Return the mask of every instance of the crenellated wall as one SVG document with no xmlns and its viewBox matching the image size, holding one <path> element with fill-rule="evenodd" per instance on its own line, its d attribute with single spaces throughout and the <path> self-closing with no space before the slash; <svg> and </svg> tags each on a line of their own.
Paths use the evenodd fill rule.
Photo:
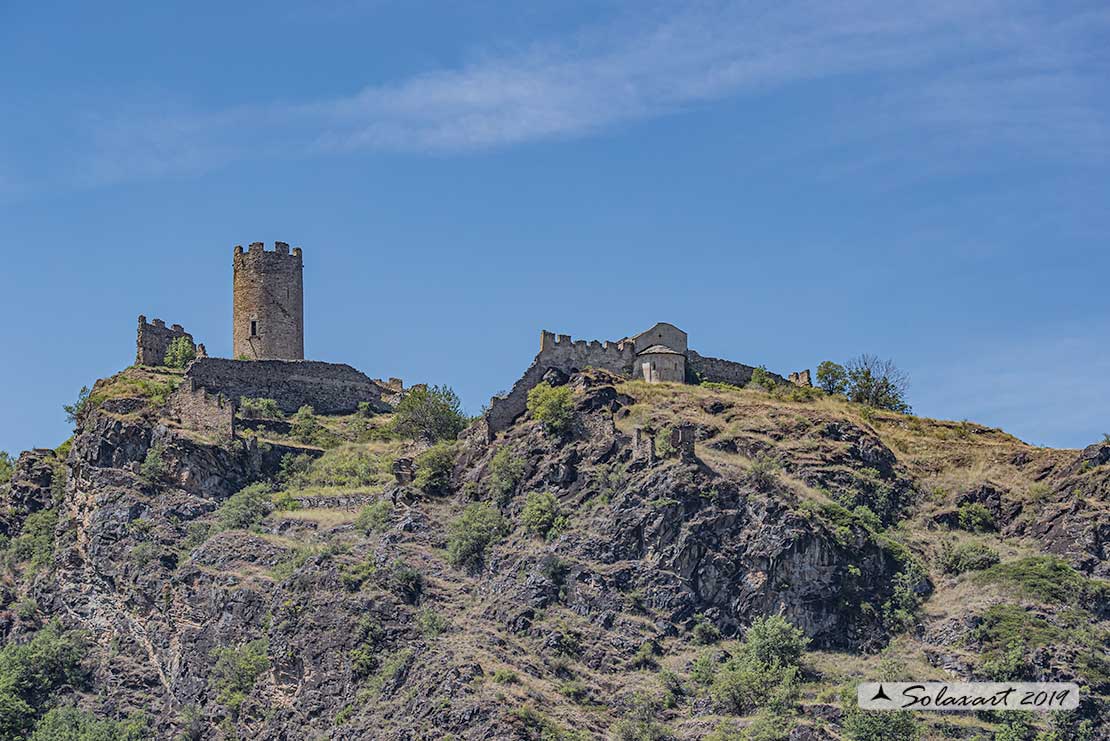
<svg viewBox="0 0 1110 741">
<path fill-rule="evenodd" d="M 186 337 L 196 350 L 196 346 L 193 337 L 178 324 L 167 327 L 162 319 L 155 318 L 148 324 L 145 316 L 139 315 L 138 322 L 135 363 L 141 365 L 158 366 L 164 363 L 165 355 L 172 341 L 179 337 Z"/>
<path fill-rule="evenodd" d="M 630 340 L 601 342 L 597 341 L 574 340 L 568 335 L 559 335 L 543 330 L 541 334 L 540 350 L 524 374 L 505 395 L 493 398 L 485 416 L 489 437 L 509 427 L 513 420 L 526 410 L 528 391 L 538 384 L 549 369 L 556 368 L 568 374 L 589 367 L 598 368 L 624 375 L 630 375 L 635 359 L 634 343 Z"/>
<path fill-rule="evenodd" d="M 357 412 L 359 402 L 368 402 L 375 411 L 387 411 L 390 407 L 382 401 L 382 388 L 366 375 L 348 365 L 313 361 L 267 360 L 247 361 L 216 358 L 199 358 L 190 364 L 186 372 L 186 379 L 194 382 L 195 386 L 237 400 L 243 397 L 274 399 L 284 413 L 295 413 L 301 406 L 310 405 L 319 414 L 347 414 Z"/>
</svg>

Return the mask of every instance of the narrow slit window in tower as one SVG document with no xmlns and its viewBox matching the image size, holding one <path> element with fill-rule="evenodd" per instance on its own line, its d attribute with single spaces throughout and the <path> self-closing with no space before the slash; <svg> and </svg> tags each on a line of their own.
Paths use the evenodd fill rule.
<svg viewBox="0 0 1110 741">
<path fill-rule="evenodd" d="M 258 337 L 257 330 L 257 320 L 251 320 L 250 325 L 250 337 Z"/>
</svg>

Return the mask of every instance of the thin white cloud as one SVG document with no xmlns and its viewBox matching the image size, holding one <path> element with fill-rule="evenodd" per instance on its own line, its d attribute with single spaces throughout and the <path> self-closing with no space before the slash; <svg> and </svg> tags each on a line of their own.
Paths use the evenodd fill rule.
<svg viewBox="0 0 1110 741">
<path fill-rule="evenodd" d="M 855 148 L 868 158 L 860 167 L 880 167 L 884 158 L 868 151 L 875 142 L 901 145 L 901 156 L 920 157 L 922 146 L 936 150 L 926 169 L 967 168 L 984 154 L 1016 150 L 1025 156 L 1090 160 L 1110 156 L 1110 124 L 1103 94 L 1107 54 L 1096 41 L 1110 28 L 1110 14 L 1099 9 L 1069 12 L 1059 6 L 1043 11 L 1031 3 L 959 2 L 889 3 L 860 0 L 853 2 L 699 2 L 668 13 L 657 11 L 521 50 L 483 57 L 457 69 L 436 70 L 388 84 L 369 86 L 348 96 L 314 101 L 289 101 L 201 113 L 180 110 L 152 115 L 130 111 L 94 120 L 90 152 L 78 153 L 74 163 L 83 180 L 101 182 L 208 168 L 240 157 L 311 156 L 323 152 L 373 150 L 453 153 L 509 146 L 540 140 L 585 136 L 623 123 L 650 118 L 736 96 L 752 96 L 801 83 L 866 80 L 873 91 L 828 122 L 827 136 L 799 145 L 797 157 L 825 148 Z"/>
</svg>

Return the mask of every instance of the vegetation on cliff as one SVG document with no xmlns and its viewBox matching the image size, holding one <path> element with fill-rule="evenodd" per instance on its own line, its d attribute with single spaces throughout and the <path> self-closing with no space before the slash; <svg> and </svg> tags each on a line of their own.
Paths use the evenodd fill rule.
<svg viewBox="0 0 1110 741">
<path fill-rule="evenodd" d="M 492 440 L 463 422 L 450 389 L 415 391 L 396 414 L 321 415 L 307 408 L 287 417 L 262 398 L 243 402 L 235 439 L 216 439 L 175 424 L 163 405 L 181 376 L 168 369 L 133 368 L 98 383 L 71 409 L 78 432 L 62 450 L 26 453 L 0 481 L 5 532 L 0 542 L 0 738 L 228 738 L 819 739 L 954 738 L 1094 740 L 1106 722 L 1109 568 L 1103 556 L 1110 475 L 1110 443 L 1081 452 L 1035 448 L 990 427 L 911 416 L 897 403 L 797 387 L 645 384 L 590 370 L 536 386 L 525 415 Z M 1050 716 L 868 713 L 854 706 L 854 683 L 872 679 L 1042 679 L 1081 682 L 1086 700 L 1078 712 Z M 671 429 L 694 429 L 694 460 L 669 443 Z"/>
</svg>

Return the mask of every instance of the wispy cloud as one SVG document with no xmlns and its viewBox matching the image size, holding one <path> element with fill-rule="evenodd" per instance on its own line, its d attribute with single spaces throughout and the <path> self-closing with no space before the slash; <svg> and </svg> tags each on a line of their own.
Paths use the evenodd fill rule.
<svg viewBox="0 0 1110 741">
<path fill-rule="evenodd" d="M 515 51 L 486 55 L 456 69 L 442 69 L 320 101 L 284 101 L 215 111 L 125 112 L 88 117 L 79 125 L 89 137 L 89 151 L 76 153 L 75 167 L 86 181 L 99 182 L 208 168 L 236 158 L 372 150 L 451 153 L 510 146 L 539 140 L 580 137 L 625 123 L 656 117 L 734 97 L 774 92 L 801 83 L 867 82 L 869 93 L 829 122 L 827 135 L 799 146 L 800 153 L 822 148 L 868 148 L 883 137 L 935 149 L 932 168 L 965 169 L 982 156 L 1001 149 L 1035 157 L 1090 160 L 1110 156 L 1110 121 L 1104 97 L 1107 53 L 1098 42 L 1110 27 L 1110 13 L 1097 7 L 1043 10 L 1029 3 L 957 1 L 895 3 L 858 0 L 851 2 L 704 2 L 610 22 L 568 38 L 551 40 Z M 882 166 L 862 159 L 860 167 Z"/>
</svg>

